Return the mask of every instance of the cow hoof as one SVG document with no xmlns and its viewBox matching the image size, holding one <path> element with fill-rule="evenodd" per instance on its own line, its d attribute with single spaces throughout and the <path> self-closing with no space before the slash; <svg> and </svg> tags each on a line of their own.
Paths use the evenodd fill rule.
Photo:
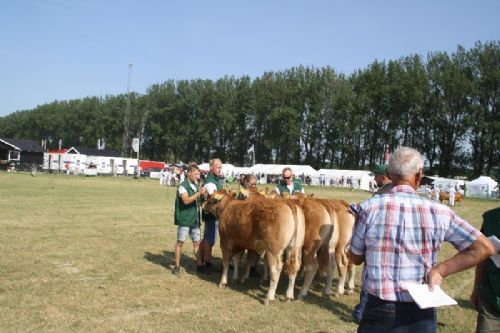
<svg viewBox="0 0 500 333">
<path fill-rule="evenodd" d="M 330 294 L 323 294 L 322 298 L 325 300 L 328 300 L 330 298 Z"/>
<path fill-rule="evenodd" d="M 305 296 L 303 295 L 298 295 L 297 298 L 298 301 L 303 301 Z"/>
<path fill-rule="evenodd" d="M 354 290 L 348 290 L 347 293 L 348 295 L 352 295 L 354 292 Z"/>
<path fill-rule="evenodd" d="M 226 284 L 219 284 L 219 288 L 222 289 L 224 289 L 226 286 Z"/>
<path fill-rule="evenodd" d="M 271 305 L 270 304 L 270 300 L 269 299 L 265 299 L 264 301 L 264 305 L 267 306 Z"/>
<path fill-rule="evenodd" d="M 239 282 L 239 284 L 244 284 L 246 280 L 247 279 L 240 279 Z"/>
<path fill-rule="evenodd" d="M 340 298 L 340 293 L 336 292 L 334 295 L 334 297 L 338 298 L 339 296 Z"/>
<path fill-rule="evenodd" d="M 292 298 L 287 297 L 285 300 L 286 303 L 289 303 L 294 301 L 294 299 Z"/>
</svg>

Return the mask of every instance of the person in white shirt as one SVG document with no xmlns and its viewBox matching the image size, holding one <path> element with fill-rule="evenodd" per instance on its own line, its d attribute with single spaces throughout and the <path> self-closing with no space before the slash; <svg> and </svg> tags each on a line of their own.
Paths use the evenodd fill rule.
<svg viewBox="0 0 500 333">
<path fill-rule="evenodd" d="M 439 202 L 440 200 L 440 191 L 437 185 L 435 185 L 434 188 L 434 200 L 435 202 Z"/>
<path fill-rule="evenodd" d="M 453 207 L 454 205 L 455 199 L 455 195 L 456 191 L 454 186 L 450 185 L 449 190 L 449 205 Z"/>
</svg>

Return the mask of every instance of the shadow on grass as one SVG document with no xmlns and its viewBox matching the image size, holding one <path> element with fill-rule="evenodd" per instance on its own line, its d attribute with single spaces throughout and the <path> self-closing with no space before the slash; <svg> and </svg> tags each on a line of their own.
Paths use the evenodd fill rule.
<svg viewBox="0 0 500 333">
<path fill-rule="evenodd" d="M 325 281 L 316 277 L 310 288 L 309 293 L 302 302 L 309 304 L 313 304 L 336 314 L 340 320 L 347 322 L 353 322 L 352 315 L 353 308 L 341 302 L 343 296 L 337 297 L 330 296 L 327 300 L 321 297 L 323 290 Z M 269 280 L 263 281 L 259 278 L 251 277 L 242 284 L 231 281 L 233 269 L 230 269 L 228 273 L 228 283 L 227 288 L 246 295 L 263 304 L 269 288 Z M 202 280 L 216 284 L 220 282 L 222 271 L 222 262 L 221 258 L 214 257 L 212 262 L 214 269 L 210 275 L 203 274 L 199 274 L 196 269 L 196 263 L 193 257 L 181 254 L 181 269 L 186 274 L 195 275 Z M 175 253 L 172 251 L 165 251 L 160 254 L 156 254 L 149 252 L 145 252 L 144 258 L 152 263 L 160 266 L 170 271 L 174 267 Z M 288 285 L 288 278 L 282 271 L 276 292 L 276 302 L 284 302 L 286 297 L 286 292 Z M 297 295 L 303 283 L 303 279 L 298 276 L 295 286 L 295 295 Z M 256 268 L 262 276 L 264 270 L 262 262 Z M 243 272 L 244 264 L 240 264 L 240 274 Z"/>
<path fill-rule="evenodd" d="M 197 272 L 196 262 L 193 257 L 186 255 L 182 252 L 180 263 L 182 273 L 191 275 L 195 275 L 201 279 L 209 282 L 218 283 L 220 278 L 220 272 L 213 272 L 209 275 L 205 274 L 201 274 Z M 145 252 L 143 257 L 147 260 L 152 263 L 160 266 L 168 270 L 172 270 L 175 264 L 175 252 L 165 250 L 160 254 L 156 254 L 149 252 Z M 222 266 L 220 259 L 214 258 L 213 264 L 217 268 Z M 192 247 L 191 249 L 184 249 L 187 251 L 192 251 Z"/>
<path fill-rule="evenodd" d="M 469 299 L 461 299 L 457 298 L 454 300 L 456 300 L 459 306 L 463 308 L 472 310 L 476 311 L 472 306 L 472 305 Z"/>
</svg>

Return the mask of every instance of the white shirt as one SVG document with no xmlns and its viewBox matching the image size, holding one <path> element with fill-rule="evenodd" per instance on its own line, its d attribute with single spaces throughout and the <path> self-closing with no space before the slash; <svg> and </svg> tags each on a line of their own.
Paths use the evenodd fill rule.
<svg viewBox="0 0 500 333">
<path fill-rule="evenodd" d="M 204 185 L 206 190 L 209 195 L 211 195 L 218 190 L 217 189 L 217 188 L 215 184 L 213 183 L 208 183 Z"/>
<path fill-rule="evenodd" d="M 180 185 L 178 189 L 179 196 L 181 197 L 183 193 L 188 193 L 186 189 L 185 189 L 183 185 Z M 190 183 L 190 185 L 193 190 L 193 191 L 197 192 L 197 190 L 195 184 Z"/>
</svg>

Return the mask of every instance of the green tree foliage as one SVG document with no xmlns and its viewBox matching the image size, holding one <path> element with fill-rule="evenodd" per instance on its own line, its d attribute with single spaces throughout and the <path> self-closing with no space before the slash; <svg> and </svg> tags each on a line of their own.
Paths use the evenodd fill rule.
<svg viewBox="0 0 500 333">
<path fill-rule="evenodd" d="M 429 173 L 444 176 L 463 174 L 477 176 L 482 174 L 497 175 L 500 162 L 500 117 L 499 112 L 500 42 L 479 42 L 468 51 L 459 45 L 452 55 L 442 52 L 429 53 L 425 62 L 421 55 L 409 55 L 396 60 L 377 61 L 347 76 L 329 67 L 318 68 L 301 66 L 274 72 L 265 72 L 258 78 L 225 76 L 215 81 L 203 79 L 172 81 L 151 85 L 144 95 L 130 94 L 129 134 L 142 140 L 141 158 L 174 162 L 206 161 L 215 156 L 226 162 L 242 165 L 251 161 L 247 150 L 254 144 L 257 163 L 309 164 L 315 167 L 368 169 L 383 161 L 386 144 L 392 150 L 402 145 L 415 147 L 424 154 L 428 162 Z M 95 146 L 98 139 L 104 139 L 108 148 L 120 151 L 123 134 L 123 119 L 129 96 L 124 94 L 119 96 L 92 97 L 68 101 L 55 101 L 27 111 L 20 111 L 0 118 L 0 136 L 35 140 L 48 139 L 50 148 L 57 148 L 60 138 L 65 146 Z"/>
</svg>

